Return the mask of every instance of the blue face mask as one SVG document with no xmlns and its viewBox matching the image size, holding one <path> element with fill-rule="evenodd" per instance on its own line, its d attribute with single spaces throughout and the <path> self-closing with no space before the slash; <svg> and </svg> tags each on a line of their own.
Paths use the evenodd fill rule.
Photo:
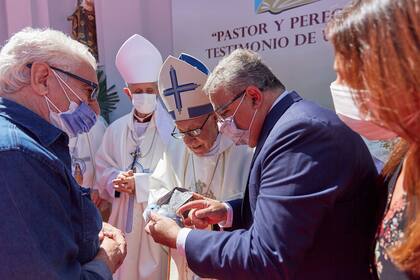
<svg viewBox="0 0 420 280">
<path fill-rule="evenodd" d="M 58 81 L 70 103 L 69 108 L 66 112 L 61 112 L 48 97 L 45 97 L 50 113 L 49 115 L 51 123 L 66 133 L 70 137 L 74 137 L 80 134 L 89 132 L 90 130 L 96 122 L 97 118 L 96 113 L 92 110 L 90 106 L 83 102 L 79 96 L 54 72 L 56 76 Z M 74 102 L 70 100 L 68 96 L 61 83 L 63 83 L 81 102 L 79 106 Z M 54 107 L 58 113 L 54 112 L 50 109 L 50 104 Z"/>
<path fill-rule="evenodd" d="M 78 135 L 79 134 L 88 132 L 93 126 L 96 122 L 97 118 L 96 114 L 84 101 L 79 105 L 72 101 L 70 101 L 69 111 L 57 113 L 50 110 L 50 120 L 52 124 L 66 133 L 70 138 Z M 47 104 L 50 104 L 58 110 L 58 109 L 46 96 Z"/>
<path fill-rule="evenodd" d="M 75 110 L 74 112 L 70 113 L 65 113 L 59 114 L 64 123 L 68 128 L 71 133 L 75 135 L 83 133 L 87 133 L 93 126 L 96 122 L 97 117 L 95 112 L 83 101 Z"/>
</svg>

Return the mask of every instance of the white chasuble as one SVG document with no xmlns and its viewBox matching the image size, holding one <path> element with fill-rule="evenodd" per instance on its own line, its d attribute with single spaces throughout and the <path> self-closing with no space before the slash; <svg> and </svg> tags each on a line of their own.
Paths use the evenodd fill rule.
<svg viewBox="0 0 420 280">
<path fill-rule="evenodd" d="M 144 231 L 145 223 L 142 217 L 142 213 L 146 207 L 149 194 L 149 177 L 162 157 L 165 145 L 156 126 L 154 116 L 145 130 L 142 130 L 143 134 L 139 137 L 134 126 L 133 111 L 112 123 L 106 130 L 102 144 L 96 155 L 97 180 L 94 188 L 99 190 L 101 198 L 106 199 L 112 203 L 112 208 L 109 223 L 126 232 L 127 248 L 127 256 L 121 266 L 114 275 L 114 279 L 128 280 L 147 279 L 166 279 L 168 258 L 167 254 L 161 246 L 155 243 Z M 131 169 L 135 166 L 135 195 L 131 197 L 126 193 L 121 192 L 119 197 L 115 197 L 112 181 L 121 173 Z"/>
<path fill-rule="evenodd" d="M 220 134 L 216 140 L 217 146 L 212 149 L 211 155 L 199 157 L 193 154 L 184 144 L 182 140 L 173 139 L 169 144 L 161 160 L 150 178 L 150 190 L 149 203 L 153 203 L 159 198 L 175 187 L 182 187 L 201 194 L 207 197 L 223 201 L 234 199 L 241 198 L 245 189 L 252 156 L 254 150 L 246 146 L 237 146 L 227 137 Z M 178 255 L 175 249 L 171 251 L 170 279 L 195 279 L 197 278 L 187 266 L 186 259 Z"/>
</svg>

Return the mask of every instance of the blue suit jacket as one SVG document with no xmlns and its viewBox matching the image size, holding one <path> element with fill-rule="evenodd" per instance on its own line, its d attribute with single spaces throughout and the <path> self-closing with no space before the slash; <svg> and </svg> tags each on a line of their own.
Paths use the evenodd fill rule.
<svg viewBox="0 0 420 280">
<path fill-rule="evenodd" d="M 285 94 L 266 116 L 251 167 L 249 180 L 243 203 L 239 201 L 231 201 L 234 211 L 234 227 L 239 229 L 229 232 L 214 232 L 194 230 L 189 233 L 186 242 L 186 252 L 188 264 L 193 271 L 203 277 L 228 279 L 370 279 L 369 266 L 369 251 L 375 228 L 374 221 L 374 210 L 370 202 L 374 195 L 374 182 L 377 174 L 371 155 L 361 138 L 341 122 L 333 112 L 322 108 L 313 103 L 301 99 L 296 92 Z"/>
</svg>

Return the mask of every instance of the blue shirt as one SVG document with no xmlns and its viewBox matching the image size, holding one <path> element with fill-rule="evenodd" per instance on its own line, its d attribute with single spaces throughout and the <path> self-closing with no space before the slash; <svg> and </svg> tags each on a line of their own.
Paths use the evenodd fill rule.
<svg viewBox="0 0 420 280">
<path fill-rule="evenodd" d="M 98 233 L 103 225 L 98 211 L 90 200 L 89 192 L 79 186 L 74 179 L 71 172 L 71 161 L 68 149 L 68 137 L 63 132 L 23 106 L 4 98 L 0 98 L 0 224 L 0 279 L 111 279 L 111 273 L 104 263 L 94 259 L 99 249 Z"/>
</svg>

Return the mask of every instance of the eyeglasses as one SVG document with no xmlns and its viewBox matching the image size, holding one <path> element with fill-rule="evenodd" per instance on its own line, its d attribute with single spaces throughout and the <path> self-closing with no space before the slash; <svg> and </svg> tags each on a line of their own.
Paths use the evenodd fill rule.
<svg viewBox="0 0 420 280">
<path fill-rule="evenodd" d="M 50 65 L 49 64 L 50 68 L 67 75 L 70 77 L 75 79 L 91 87 L 92 88 L 92 92 L 89 95 L 89 100 L 96 100 L 98 96 L 99 92 L 99 87 L 96 83 L 81 77 L 77 75 L 61 69 Z M 32 67 L 32 63 L 30 63 L 26 65 L 29 69 L 30 68 Z"/>
<path fill-rule="evenodd" d="M 235 96 L 232 100 L 216 109 L 215 111 L 217 118 L 219 122 L 223 122 L 225 120 L 225 116 L 224 118 L 221 113 L 226 110 L 226 108 L 237 100 L 245 94 L 246 90 L 246 89 L 244 90 Z"/>
<path fill-rule="evenodd" d="M 182 139 L 187 135 L 190 137 L 198 137 L 202 132 L 202 130 L 205 125 L 212 114 L 210 113 L 205 120 L 200 128 L 198 128 L 183 132 L 179 131 L 175 126 L 173 132 L 172 131 L 171 136 L 177 139 Z"/>
</svg>

